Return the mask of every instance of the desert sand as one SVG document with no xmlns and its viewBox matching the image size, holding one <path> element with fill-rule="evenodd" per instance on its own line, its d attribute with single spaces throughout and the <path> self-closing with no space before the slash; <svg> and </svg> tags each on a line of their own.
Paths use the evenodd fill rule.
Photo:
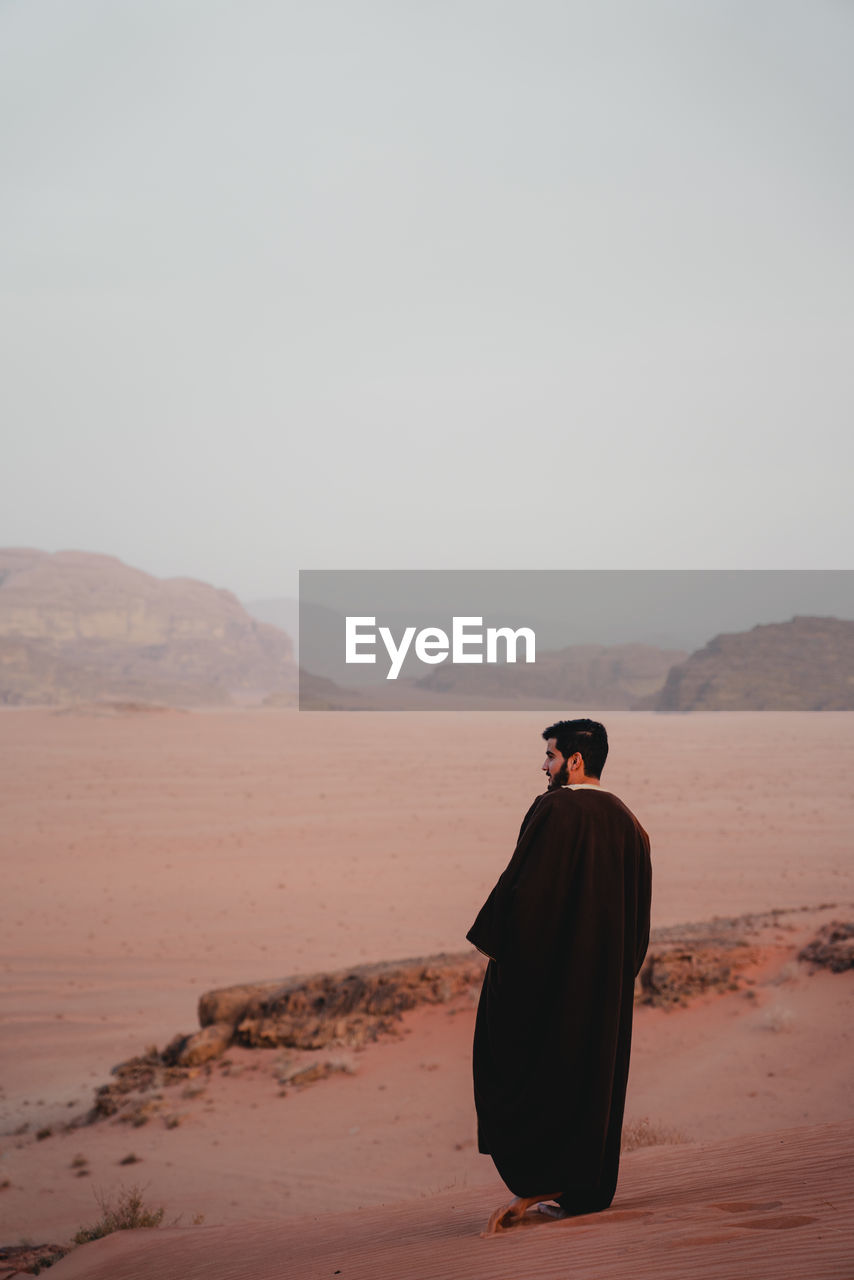
<svg viewBox="0 0 854 1280">
<path fill-rule="evenodd" d="M 673 1280 L 748 1277 L 752 1280 L 849 1280 L 853 1240 L 852 1122 L 697 1146 L 689 1166 L 681 1149 L 639 1151 L 626 1158 L 619 1203 L 605 1213 L 556 1222 L 533 1219 L 503 1236 L 484 1237 L 479 1229 L 495 1198 L 491 1190 L 443 1192 L 430 1198 L 336 1216 L 254 1222 L 238 1227 L 191 1228 L 114 1234 L 63 1259 L 54 1272 L 58 1280 L 208 1280 L 212 1274 L 225 1280 L 277 1280 L 284 1275 L 314 1280 L 336 1275 L 362 1280 L 386 1276 L 428 1280 L 483 1276 L 493 1280 L 602 1280 Z"/>
<path fill-rule="evenodd" d="M 262 1276 L 292 1256 L 292 1275 L 399 1276 L 556 1275 L 570 1230 L 581 1274 L 632 1274 L 763 1275 L 833 1275 L 850 1244 L 850 1180 L 841 1159 L 850 1146 L 853 974 L 813 972 L 795 956 L 822 922 L 854 918 L 852 872 L 854 713 L 607 714 L 612 751 L 602 782 L 632 806 L 652 836 L 654 872 L 653 927 L 782 909 L 757 932 L 755 961 L 740 990 L 697 998 L 686 1009 L 638 1009 L 627 1108 L 629 1125 L 665 1144 L 627 1153 L 614 1207 L 606 1215 L 480 1240 L 482 1221 L 505 1194 L 490 1161 L 476 1152 L 470 1077 L 473 1001 L 412 1011 L 396 1036 L 342 1055 L 342 1073 L 301 1090 L 280 1088 L 281 1051 L 230 1049 L 226 1063 L 176 1088 L 168 1112 L 139 1127 L 108 1122 L 67 1130 L 117 1062 L 196 1027 L 196 998 L 214 986 L 465 948 L 464 933 L 511 852 L 521 816 L 542 785 L 540 713 L 112 712 L 82 708 L 72 712 L 5 710 L 0 715 L 3 808 L 2 1046 L 0 1244 L 65 1240 L 99 1215 L 95 1198 L 136 1183 L 174 1225 L 90 1245 L 57 1264 L 56 1275 L 192 1275 L 190 1255 L 207 1275 Z M 797 1271 L 794 1260 L 808 1256 L 818 1269 Z M 678 1245 L 681 1270 L 664 1269 Z"/>
</svg>

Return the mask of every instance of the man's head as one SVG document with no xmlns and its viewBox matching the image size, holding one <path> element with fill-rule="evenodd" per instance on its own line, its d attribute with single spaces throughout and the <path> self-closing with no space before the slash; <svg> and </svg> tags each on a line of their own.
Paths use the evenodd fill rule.
<svg viewBox="0 0 854 1280">
<path fill-rule="evenodd" d="M 601 723 L 587 719 L 577 719 L 557 722 L 544 730 L 542 736 L 547 744 L 545 760 L 542 767 L 549 777 L 549 790 L 576 783 L 598 782 L 608 754 L 608 742 L 605 727 Z"/>
</svg>

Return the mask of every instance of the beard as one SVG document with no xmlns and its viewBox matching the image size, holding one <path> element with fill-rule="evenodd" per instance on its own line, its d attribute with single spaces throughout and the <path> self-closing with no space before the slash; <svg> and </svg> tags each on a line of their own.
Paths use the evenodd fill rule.
<svg viewBox="0 0 854 1280">
<path fill-rule="evenodd" d="M 549 778 L 547 790 L 557 789 L 568 784 L 568 767 L 566 762 L 565 762 L 554 776 Z"/>
</svg>

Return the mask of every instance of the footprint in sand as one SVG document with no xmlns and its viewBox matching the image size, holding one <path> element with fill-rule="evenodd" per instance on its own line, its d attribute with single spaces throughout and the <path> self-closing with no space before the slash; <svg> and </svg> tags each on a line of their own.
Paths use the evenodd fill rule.
<svg viewBox="0 0 854 1280">
<path fill-rule="evenodd" d="M 787 1214 L 769 1218 L 745 1220 L 737 1224 L 743 1228 L 780 1230 L 796 1228 L 818 1221 L 818 1217 L 799 1214 Z"/>
<path fill-rule="evenodd" d="M 783 1214 L 769 1217 L 745 1219 L 736 1224 L 739 1228 L 776 1230 L 797 1228 L 819 1220 L 814 1216 L 799 1214 Z M 783 1202 L 778 1200 L 763 1202 L 727 1202 L 714 1204 L 712 1207 L 731 1214 L 764 1212 L 782 1207 Z"/>
<path fill-rule="evenodd" d="M 743 1234 L 737 1230 L 731 1229 L 727 1231 L 719 1231 L 703 1235 L 687 1236 L 674 1240 L 670 1244 L 670 1248 L 690 1248 L 694 1249 L 703 1248 L 744 1240 Z"/>
<path fill-rule="evenodd" d="M 781 1230 L 797 1228 L 819 1220 L 815 1217 L 803 1214 L 778 1214 L 756 1218 L 746 1218 L 732 1222 L 729 1228 L 695 1236 L 685 1237 L 677 1242 L 680 1246 L 703 1247 L 736 1241 L 744 1238 L 743 1233 L 744 1229 L 763 1230 Z M 722 1202 L 713 1204 L 711 1208 L 733 1215 L 745 1213 L 766 1213 L 770 1210 L 782 1208 L 783 1203 L 780 1199 L 762 1202 L 751 1201 Z"/>
<path fill-rule="evenodd" d="M 781 1207 L 783 1202 L 778 1200 L 763 1202 L 726 1202 L 713 1204 L 712 1207 L 728 1213 L 757 1212 L 765 1211 Z"/>
<path fill-rule="evenodd" d="M 602 1214 L 597 1214 L 596 1218 L 606 1218 L 608 1222 L 612 1223 L 626 1221 L 632 1221 L 640 1219 L 647 1219 L 653 1217 L 653 1211 L 640 1209 L 618 1209 L 616 1210 L 609 1210 Z"/>
</svg>

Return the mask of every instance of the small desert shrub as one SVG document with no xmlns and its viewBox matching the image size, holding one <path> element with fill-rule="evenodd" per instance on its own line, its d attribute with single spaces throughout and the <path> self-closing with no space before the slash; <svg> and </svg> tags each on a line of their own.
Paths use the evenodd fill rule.
<svg viewBox="0 0 854 1280">
<path fill-rule="evenodd" d="M 779 1032 L 791 1029 L 794 1021 L 794 1014 L 791 1009 L 781 1004 L 777 1003 L 762 1010 L 758 1023 L 759 1029 L 774 1032 Z"/>
<path fill-rule="evenodd" d="M 119 1230 L 127 1230 L 141 1228 L 153 1228 L 159 1226 L 163 1219 L 165 1211 L 163 1207 L 153 1210 L 144 1205 L 141 1188 L 134 1186 L 126 1190 L 121 1190 L 114 1202 L 101 1195 L 96 1197 L 101 1213 L 101 1219 L 91 1226 L 80 1229 L 73 1238 L 74 1244 L 83 1244 L 103 1237 Z"/>
<path fill-rule="evenodd" d="M 653 1124 L 648 1117 L 643 1117 L 637 1120 L 626 1122 L 623 1127 L 621 1149 L 624 1153 L 645 1147 L 672 1144 L 676 1145 L 688 1141 L 684 1134 L 673 1128 L 659 1124 Z"/>
<path fill-rule="evenodd" d="M 797 980 L 800 976 L 800 970 L 796 961 L 789 961 L 783 965 L 777 975 L 770 980 L 775 985 L 780 985 L 789 983 Z"/>
</svg>

